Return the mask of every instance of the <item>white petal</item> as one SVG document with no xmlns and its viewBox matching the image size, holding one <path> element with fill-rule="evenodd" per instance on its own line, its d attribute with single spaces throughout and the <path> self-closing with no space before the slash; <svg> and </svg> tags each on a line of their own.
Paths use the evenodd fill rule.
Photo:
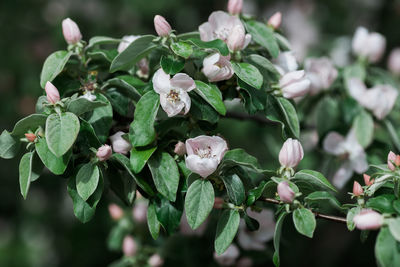
<svg viewBox="0 0 400 267">
<path fill-rule="evenodd" d="M 160 69 L 156 71 L 154 75 L 152 80 L 153 84 L 153 87 L 156 92 L 160 94 L 163 93 L 165 94 L 170 92 L 171 88 L 170 79 L 170 75 L 166 74 L 160 67 Z"/>
<path fill-rule="evenodd" d="M 332 181 L 333 185 L 339 189 L 343 188 L 343 187 L 353 174 L 353 169 L 349 162 L 345 162 L 338 170 L 335 174 L 334 177 Z"/>
<path fill-rule="evenodd" d="M 160 93 L 160 102 L 161 106 L 166 113 L 167 113 L 168 117 L 172 117 L 180 113 L 184 107 L 185 105 L 182 101 L 174 102 L 172 102 L 167 99 L 167 95 L 162 93 L 161 95 Z"/>
<path fill-rule="evenodd" d="M 344 144 L 345 139 L 344 137 L 336 132 L 330 132 L 325 138 L 323 142 L 323 147 L 325 151 L 331 154 L 336 155 L 341 155 L 345 153 L 346 152 L 344 149 L 343 142 Z"/>
<path fill-rule="evenodd" d="M 184 91 L 182 91 L 179 96 L 181 101 L 183 102 L 185 107 L 185 111 L 184 114 L 187 114 L 189 112 L 191 105 L 191 101 L 190 97 L 188 93 Z"/>
<path fill-rule="evenodd" d="M 252 39 L 252 36 L 250 34 L 246 34 L 245 36 L 245 40 L 244 44 L 242 48 L 242 50 L 246 48 L 250 43 Z"/>
<path fill-rule="evenodd" d="M 199 26 L 199 31 L 201 40 L 206 42 L 214 39 L 213 34 L 213 29 L 210 23 L 209 22 L 205 22 Z"/>
<path fill-rule="evenodd" d="M 196 87 L 195 84 L 194 80 L 188 75 L 184 73 L 179 73 L 175 75 L 174 76 L 170 81 L 172 88 L 177 89 L 179 89 L 178 88 L 188 92 L 192 90 Z"/>
<path fill-rule="evenodd" d="M 204 58 L 203 63 L 203 65 L 204 67 L 216 64 L 220 59 L 221 55 L 219 53 L 216 53 L 212 54 Z"/>
<path fill-rule="evenodd" d="M 212 174 L 217 168 L 218 166 L 218 162 L 216 159 L 208 158 L 200 158 L 199 156 L 195 155 L 189 155 L 191 156 L 187 156 L 185 160 L 187 168 L 193 172 L 198 174 L 202 177 L 205 178 Z"/>
</svg>

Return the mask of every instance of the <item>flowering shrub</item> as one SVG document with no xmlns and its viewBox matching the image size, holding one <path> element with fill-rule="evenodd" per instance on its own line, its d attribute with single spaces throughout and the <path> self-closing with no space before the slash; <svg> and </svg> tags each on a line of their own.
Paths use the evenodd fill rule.
<svg viewBox="0 0 400 267">
<path fill-rule="evenodd" d="M 138 237 L 146 223 L 150 235 L 161 244 L 166 241 L 159 235 L 171 235 L 179 229 L 182 234 L 203 235 L 211 216 L 217 217 L 214 242 L 215 260 L 221 265 L 251 266 L 251 258 L 240 257 L 242 251 L 264 251 L 266 242 L 273 239 L 274 253 L 272 259 L 277 267 L 280 263 L 279 250 L 283 221 L 291 216 L 295 229 L 302 235 L 312 238 L 319 218 L 347 224 L 349 230 L 360 229 L 362 237 L 366 238 L 369 230 L 379 230 L 374 252 L 379 266 L 395 266 L 400 260 L 399 244 L 400 240 L 400 156 L 388 150 L 400 151 L 397 109 L 398 81 L 388 72 L 372 65 L 381 59 L 385 50 L 385 37 L 360 27 L 355 33 L 352 47 L 356 60 L 348 66 L 338 68 L 326 57 L 306 59 L 303 71 L 290 50 L 290 44 L 279 30 L 283 14 L 277 13 L 264 23 L 242 13 L 242 0 L 229 0 L 228 11 L 216 11 L 194 32 L 177 34 L 165 18 L 158 15 L 153 19 L 157 35 L 125 36 L 121 39 L 99 36 L 83 41 L 78 25 L 70 19 L 63 20 L 62 29 L 68 48 L 51 54 L 44 63 L 40 79 L 45 95 L 38 99 L 35 113 L 19 121 L 11 132 L 4 129 L 0 137 L 0 157 L 10 159 L 24 149 L 19 168 L 21 195 L 26 198 L 32 182 L 38 179 L 45 166 L 53 174 L 68 178 L 67 189 L 73 203 L 73 213 L 83 224 L 92 219 L 102 195 L 110 190 L 127 206 L 133 206 L 131 217 L 116 203 L 109 206 L 110 217 L 116 222 L 107 244 L 111 250 L 123 250 L 124 256 L 114 266 L 163 266 L 164 256 L 148 239 Z M 280 168 L 273 170 L 263 168 L 254 157 L 241 148 L 229 148 L 229 141 L 218 134 L 218 121 L 225 117 L 278 124 L 284 143 L 275 161 L 280 163 Z M 341 204 L 335 194 L 357 175 L 363 175 L 363 184 L 353 181 L 352 203 Z M 321 156 L 314 169 L 296 169 L 307 154 Z M 394 75 L 399 75 L 399 49 L 390 53 L 389 68 Z M 338 216 L 326 215 L 336 209 Z M 324 165 L 332 165 L 334 172 L 328 170 Z M 300 129 L 311 135 L 300 136 Z M 387 153 L 387 164 L 381 164 Z"/>
</svg>

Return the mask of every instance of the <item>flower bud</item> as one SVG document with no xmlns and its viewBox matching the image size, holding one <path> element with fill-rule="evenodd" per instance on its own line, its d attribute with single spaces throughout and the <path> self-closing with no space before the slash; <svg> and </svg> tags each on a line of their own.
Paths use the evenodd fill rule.
<svg viewBox="0 0 400 267">
<path fill-rule="evenodd" d="M 353 195 L 355 196 L 359 196 L 363 194 L 364 192 L 360 184 L 356 181 L 354 181 L 353 188 Z"/>
<path fill-rule="evenodd" d="M 146 222 L 147 218 L 147 205 L 146 203 L 142 201 L 138 201 L 135 205 L 133 209 L 132 214 L 133 217 L 136 222 L 142 223 Z"/>
<path fill-rule="evenodd" d="M 180 141 L 177 143 L 176 144 L 174 149 L 174 153 L 180 156 L 182 156 L 186 154 L 186 148 L 184 143 Z"/>
<path fill-rule="evenodd" d="M 169 35 L 171 31 L 172 30 L 170 25 L 166 20 L 165 18 L 159 15 L 156 15 L 154 18 L 154 23 L 155 29 L 158 35 L 162 37 L 165 37 Z"/>
<path fill-rule="evenodd" d="M 234 52 L 239 51 L 244 47 L 245 39 L 245 31 L 243 26 L 241 25 L 236 25 L 232 30 L 227 40 L 227 45 L 230 50 L 230 51 Z"/>
<path fill-rule="evenodd" d="M 279 154 L 279 161 L 281 165 L 287 168 L 293 168 L 297 166 L 302 159 L 304 155 L 303 149 L 300 142 L 291 138 L 290 138 L 285 141 L 285 142 L 282 147 Z"/>
<path fill-rule="evenodd" d="M 163 265 L 164 261 L 160 256 L 159 254 L 154 254 L 149 258 L 148 263 L 151 267 L 159 267 Z"/>
<path fill-rule="evenodd" d="M 48 81 L 45 86 L 45 89 L 47 97 L 47 101 L 52 104 L 54 104 L 60 100 L 60 97 L 58 89 L 50 82 Z"/>
<path fill-rule="evenodd" d="M 374 32 L 370 33 L 367 29 L 363 27 L 359 27 L 356 31 L 352 43 L 352 47 L 354 54 L 363 57 L 367 58 L 372 63 L 379 61 L 383 55 L 385 50 L 386 45 L 386 41 L 385 37 L 378 33 Z"/>
<path fill-rule="evenodd" d="M 243 5 L 243 0 L 229 0 L 228 5 L 228 12 L 233 15 L 236 15 L 241 13 Z"/>
<path fill-rule="evenodd" d="M 218 209 L 222 209 L 224 201 L 223 198 L 219 197 L 215 197 L 214 202 L 214 204 L 213 208 Z"/>
<path fill-rule="evenodd" d="M 137 252 L 138 249 L 137 244 L 133 238 L 133 237 L 128 235 L 127 237 L 126 235 L 123 241 L 123 252 L 125 256 L 130 257 L 134 256 Z"/>
<path fill-rule="evenodd" d="M 362 209 L 360 213 L 354 216 L 353 220 L 357 228 L 361 230 L 372 230 L 379 229 L 383 224 L 383 216 L 379 213 L 373 210 L 369 209 Z"/>
<path fill-rule="evenodd" d="M 292 98 L 303 96 L 309 92 L 311 82 L 310 81 L 306 76 L 304 70 L 299 70 L 301 71 L 296 71 L 290 72 L 284 75 L 280 78 L 279 85 L 282 91 L 283 97 L 291 99 Z"/>
<path fill-rule="evenodd" d="M 25 136 L 29 142 L 34 142 L 36 139 L 36 135 L 32 133 L 25 133 Z"/>
<path fill-rule="evenodd" d="M 112 154 L 112 150 L 110 146 L 108 145 L 104 145 L 100 147 L 97 152 L 96 155 L 99 160 L 100 161 L 104 161 L 108 160 L 111 156 Z"/>
<path fill-rule="evenodd" d="M 371 177 L 369 175 L 365 174 L 363 174 L 363 178 L 364 178 L 365 185 L 369 186 L 373 184 L 374 183 L 374 179 L 371 180 Z"/>
<path fill-rule="evenodd" d="M 108 207 L 109 213 L 111 218 L 116 221 L 121 219 L 122 218 L 124 213 L 123 211 L 118 205 L 114 204 L 110 204 Z"/>
<path fill-rule="evenodd" d="M 395 164 L 395 163 L 397 156 L 394 152 L 390 151 L 388 155 L 387 162 L 388 168 L 393 171 L 394 171 L 396 167 Z"/>
<path fill-rule="evenodd" d="M 282 202 L 287 203 L 292 203 L 295 197 L 295 193 L 290 187 L 288 183 L 289 182 L 283 181 L 285 182 L 280 182 L 277 187 L 278 194 Z"/>
<path fill-rule="evenodd" d="M 118 132 L 114 134 L 115 135 L 110 136 L 110 138 L 112 145 L 113 150 L 115 153 L 126 154 L 130 151 L 132 147 L 131 144 L 122 137 L 125 133 L 121 131 Z"/>
<path fill-rule="evenodd" d="M 65 39 L 68 44 L 75 44 L 81 41 L 82 37 L 78 26 L 74 21 L 69 18 L 62 20 L 62 26 L 63 34 Z"/>
<path fill-rule="evenodd" d="M 388 63 L 388 69 L 395 75 L 400 76 L 400 48 L 394 48 L 396 49 L 392 50 L 389 56 Z"/>
<path fill-rule="evenodd" d="M 234 74 L 231 63 L 230 62 L 230 57 L 229 55 L 225 57 L 219 54 L 220 53 L 215 53 L 204 58 L 203 63 L 203 67 L 202 71 L 207 78 L 208 78 L 209 82 L 216 82 L 225 80 L 229 80 L 233 75 Z"/>
<path fill-rule="evenodd" d="M 267 24 L 269 25 L 275 29 L 279 28 L 281 24 L 282 20 L 282 16 L 281 12 L 277 12 L 273 14 L 269 19 Z"/>
</svg>

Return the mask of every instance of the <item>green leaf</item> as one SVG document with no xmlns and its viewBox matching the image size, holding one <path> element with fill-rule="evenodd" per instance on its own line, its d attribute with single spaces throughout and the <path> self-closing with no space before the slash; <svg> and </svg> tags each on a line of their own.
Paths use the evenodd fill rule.
<svg viewBox="0 0 400 267">
<path fill-rule="evenodd" d="M 253 40 L 258 44 L 266 48 L 272 57 L 275 58 L 278 56 L 279 52 L 279 48 L 278 43 L 274 35 L 274 34 L 273 30 L 263 23 L 255 21 L 247 21 L 245 24 L 247 30 L 251 35 Z"/>
<path fill-rule="evenodd" d="M 91 101 L 83 97 L 79 97 L 77 98 L 72 100 L 68 103 L 67 107 L 67 111 L 74 113 L 77 116 L 79 116 L 94 109 L 99 107 L 106 106 L 108 103 L 103 102 L 99 101 Z"/>
<path fill-rule="evenodd" d="M 78 172 L 76 178 L 76 185 L 77 191 L 80 197 L 85 201 L 94 193 L 98 185 L 100 173 L 98 166 L 95 165 L 91 163 L 86 163 L 88 164 L 83 165 Z"/>
<path fill-rule="evenodd" d="M 200 96 L 216 110 L 216 111 L 222 115 L 226 115 L 226 108 L 222 99 L 221 93 L 217 87 L 211 84 L 207 84 L 203 82 L 199 81 L 195 81 L 196 87 L 194 91 Z"/>
<path fill-rule="evenodd" d="M 4 159 L 10 159 L 16 156 L 17 155 L 20 148 L 21 144 L 18 138 L 14 137 L 6 130 L 4 130 L 0 136 L 0 157 Z"/>
<path fill-rule="evenodd" d="M 161 59 L 160 64 L 165 73 L 173 75 L 179 72 L 184 68 L 185 62 L 184 60 L 177 58 L 179 59 L 176 59 L 170 56 L 162 56 Z"/>
<path fill-rule="evenodd" d="M 323 209 L 326 207 L 332 207 L 338 210 L 342 210 L 340 202 L 333 196 L 328 192 L 326 191 L 315 191 L 310 194 L 304 199 L 306 203 L 312 207 L 315 207 Z"/>
<path fill-rule="evenodd" d="M 256 200 L 257 200 L 262 196 L 264 191 L 267 187 L 268 186 L 268 182 L 264 180 L 265 181 L 260 182 L 260 184 L 256 187 L 248 191 L 248 196 L 246 202 L 247 206 L 250 206 L 254 204 Z M 276 190 L 275 191 L 276 193 Z"/>
<path fill-rule="evenodd" d="M 355 207 L 351 209 L 347 212 L 346 221 L 347 227 L 349 231 L 353 231 L 355 228 L 355 224 L 353 220 L 354 216 L 361 212 L 361 208 L 359 207 Z"/>
<path fill-rule="evenodd" d="M 258 69 L 254 66 L 248 63 L 239 63 L 232 61 L 231 60 L 232 67 L 235 73 L 239 78 L 240 79 L 249 85 L 257 89 L 261 88 L 263 84 L 263 77 Z"/>
<path fill-rule="evenodd" d="M 317 122 L 316 120 L 318 135 L 322 137 L 329 132 L 335 129 L 340 121 L 340 110 L 338 101 L 330 97 L 324 97 L 318 104 L 316 110 Z"/>
<path fill-rule="evenodd" d="M 156 187 L 159 192 L 169 200 L 174 202 L 176 199 L 176 193 L 178 188 L 180 175 L 176 163 L 172 157 L 168 153 L 164 152 L 158 152 L 151 157 L 148 161 L 148 164 Z"/>
<path fill-rule="evenodd" d="M 29 190 L 30 184 L 33 181 L 37 179 L 40 175 L 40 170 L 35 165 L 35 159 L 34 161 L 35 153 L 33 152 L 26 152 L 28 153 L 24 154 L 20 161 L 19 168 L 19 175 L 20 191 L 24 199 L 26 199 Z"/>
<path fill-rule="evenodd" d="M 296 138 L 299 138 L 300 134 L 300 127 L 298 118 L 296 110 L 290 101 L 285 98 L 281 97 L 278 97 L 277 100 L 278 105 L 285 120 L 286 125 L 288 125 L 288 127 Z"/>
<path fill-rule="evenodd" d="M 110 86 L 114 86 L 122 93 L 135 100 L 139 100 L 142 94 L 142 88 L 146 86 L 144 82 L 137 78 L 133 76 L 127 75 L 121 75 L 123 76 L 118 76 L 113 78 L 106 81 L 105 85 L 103 85 L 103 87 Z"/>
<path fill-rule="evenodd" d="M 242 204 L 244 202 L 245 198 L 245 191 L 244 186 L 240 178 L 237 174 L 233 174 L 231 175 L 222 177 L 224 184 L 228 194 L 229 198 L 232 202 L 234 204 L 238 206 Z"/>
<path fill-rule="evenodd" d="M 270 83 L 279 81 L 280 75 L 271 61 L 270 61 L 266 58 L 257 54 L 252 54 L 245 58 L 251 64 L 258 68 L 263 77 L 264 82 L 268 82 Z"/>
<path fill-rule="evenodd" d="M 107 180 L 109 181 L 109 185 L 111 189 L 122 202 L 127 206 L 132 206 L 135 200 L 137 185 L 135 181 L 127 171 L 122 171 L 118 170 L 115 166 L 110 164 L 106 170 L 104 171 L 107 176 Z"/>
<path fill-rule="evenodd" d="M 184 33 L 177 35 L 178 40 L 186 40 L 192 38 L 200 39 L 200 35 L 198 31 L 194 31 L 190 32 Z"/>
<path fill-rule="evenodd" d="M 156 135 L 154 124 L 159 107 L 160 99 L 158 94 L 153 91 L 149 91 L 140 99 L 136 106 L 134 116 L 134 120 L 130 126 L 129 138 L 131 143 L 134 147 L 150 145 L 155 139 Z"/>
<path fill-rule="evenodd" d="M 85 49 L 88 50 L 94 47 L 94 46 L 108 44 L 116 44 L 121 42 L 121 39 L 117 39 L 104 36 L 95 36 L 90 39 L 88 44 Z"/>
<path fill-rule="evenodd" d="M 105 91 L 105 95 L 110 102 L 114 111 L 124 117 L 128 117 L 132 116 L 131 111 L 133 107 L 132 100 L 121 93 L 119 91 L 117 88 L 108 88 L 106 92 Z"/>
<path fill-rule="evenodd" d="M 374 122 L 372 117 L 369 113 L 364 110 L 362 112 L 358 114 L 353 123 L 353 129 L 355 129 L 355 133 L 358 141 L 363 148 L 364 148 L 368 147 L 371 142 L 372 142 L 374 130 Z"/>
<path fill-rule="evenodd" d="M 400 255 L 399 244 L 394 238 L 387 227 L 382 227 L 377 237 L 375 245 L 375 256 L 377 260 L 378 266 L 383 267 L 392 267 L 397 266 L 400 261 Z"/>
<path fill-rule="evenodd" d="M 260 168 L 258 161 L 255 157 L 252 156 L 242 149 L 233 149 L 226 152 L 222 161 L 222 165 L 224 166 L 231 167 L 239 165 L 251 168 L 256 169 L 256 170 Z"/>
<path fill-rule="evenodd" d="M 273 96 L 269 93 L 267 96 L 265 113 L 267 118 L 272 121 L 281 124 L 282 130 L 282 134 L 285 139 L 289 136 L 289 137 L 293 137 L 297 139 L 299 138 L 299 125 L 297 114 L 295 109 L 289 100 L 282 98 Z"/>
<path fill-rule="evenodd" d="M 64 173 L 67 167 L 72 154 L 72 150 L 70 150 L 65 154 L 61 157 L 56 157 L 49 149 L 45 138 L 39 138 L 37 142 L 35 144 L 35 148 L 38 155 L 43 163 L 52 173 L 56 175 L 60 175 Z"/>
<path fill-rule="evenodd" d="M 259 111 L 261 111 L 265 109 L 267 95 L 265 91 L 259 90 L 256 89 L 239 79 L 237 80 L 238 84 L 238 85 L 241 90 L 239 91 L 244 101 L 246 111 L 250 114 L 255 114 Z"/>
<path fill-rule="evenodd" d="M 47 118 L 46 125 L 46 130 L 45 134 L 47 143 L 50 150 L 55 156 L 60 157 L 67 153 L 73 145 L 78 135 L 80 127 L 79 119 L 73 113 L 67 112 L 58 114 L 56 113 L 52 114 Z"/>
<path fill-rule="evenodd" d="M 169 234 L 171 234 L 179 227 L 181 219 L 183 213 L 183 209 L 181 201 L 178 201 L 174 203 L 169 202 L 167 199 L 163 198 L 158 202 L 157 203 L 156 208 L 156 212 L 157 218 L 158 220 L 167 232 Z"/>
<path fill-rule="evenodd" d="M 16 123 L 11 134 L 12 135 L 16 137 L 24 137 L 24 134 L 29 132 L 30 131 L 34 132 L 40 127 L 44 128 L 46 121 L 47 117 L 46 115 L 38 114 L 32 114 L 22 119 Z"/>
<path fill-rule="evenodd" d="M 316 226 L 316 222 L 314 214 L 309 210 L 305 208 L 297 208 L 293 213 L 293 221 L 296 229 L 299 233 L 304 235 L 310 238 L 312 238 Z"/>
<path fill-rule="evenodd" d="M 398 218 L 391 218 L 386 220 L 390 231 L 393 237 L 399 242 L 400 242 L 400 217 L 396 217 Z"/>
<path fill-rule="evenodd" d="M 185 207 L 186 215 L 188 223 L 192 229 L 198 228 L 206 219 L 213 208 L 214 202 L 214 190 L 212 185 L 210 181 L 201 179 L 198 179 L 191 184 L 187 192 L 185 202 Z"/>
<path fill-rule="evenodd" d="M 392 203 L 395 199 L 395 196 L 391 194 L 383 194 L 385 195 L 380 195 L 376 197 L 368 199 L 366 206 L 369 208 L 371 208 L 380 212 L 381 213 L 395 213 L 395 211 L 392 205 Z"/>
<path fill-rule="evenodd" d="M 226 250 L 232 242 L 237 232 L 239 226 L 240 220 L 240 216 L 238 211 L 229 209 L 230 210 L 224 210 L 220 217 L 218 221 L 215 240 L 214 244 L 216 253 L 219 255 L 226 251 Z"/>
<path fill-rule="evenodd" d="M 45 61 L 41 72 L 40 82 L 41 88 L 45 88 L 46 83 L 49 81 L 53 81 L 63 70 L 71 55 L 72 55 L 72 51 L 67 51 L 61 50 L 63 51 L 57 51 L 51 54 Z"/>
<path fill-rule="evenodd" d="M 115 49 L 110 50 L 100 49 L 94 49 L 96 50 L 89 51 L 87 54 L 90 59 L 95 60 L 105 61 L 109 63 L 111 63 L 115 58 L 118 54 L 118 51 Z"/>
<path fill-rule="evenodd" d="M 228 56 L 229 54 L 229 50 L 225 42 L 219 39 L 217 39 L 207 42 L 205 42 L 199 39 L 195 38 L 191 38 L 186 41 L 193 43 L 196 46 L 203 49 L 210 49 L 214 50 L 218 52 L 222 55 L 224 56 Z"/>
<path fill-rule="evenodd" d="M 170 47 L 175 54 L 182 57 L 186 59 L 190 57 L 193 52 L 193 48 L 192 45 L 191 45 L 186 42 L 181 42 L 183 41 L 179 42 L 172 43 Z"/>
<path fill-rule="evenodd" d="M 146 56 L 154 49 L 158 46 L 153 43 L 155 36 L 149 35 L 144 35 L 134 41 L 122 52 L 117 56 L 115 58 L 112 62 L 110 68 L 110 72 L 114 72 L 120 70 L 128 70 L 141 59 Z"/>
<path fill-rule="evenodd" d="M 276 223 L 275 228 L 274 236 L 273 241 L 275 251 L 273 255 L 273 261 L 275 266 L 280 266 L 280 259 L 279 255 L 280 247 L 280 241 L 282 232 L 282 228 L 283 224 L 285 218 L 288 213 L 284 212 L 279 215 L 279 216 Z"/>
<path fill-rule="evenodd" d="M 191 100 L 191 104 L 190 113 L 195 119 L 203 121 L 206 121 L 212 124 L 216 123 L 219 119 L 219 115 L 214 108 L 210 105 L 198 95 L 191 92 L 189 93 Z"/>
<path fill-rule="evenodd" d="M 335 192 L 337 191 L 333 185 L 331 185 L 329 181 L 320 173 L 316 171 L 310 170 L 302 170 L 298 172 L 297 172 L 294 177 L 294 182 L 296 181 L 300 181 L 308 183 L 315 187 L 315 188 L 324 190 L 328 189 L 333 191 Z"/>
<path fill-rule="evenodd" d="M 344 78 L 346 81 L 352 78 L 358 78 L 363 81 L 365 81 L 364 80 L 366 76 L 366 69 L 364 65 L 359 62 L 357 62 L 352 65 L 345 67 L 343 73 Z"/>
<path fill-rule="evenodd" d="M 140 149 L 136 148 L 132 148 L 131 152 L 130 153 L 130 162 L 132 169 L 134 173 L 140 173 L 143 168 L 148 160 L 152 155 L 157 148 L 158 147 L 150 147 L 152 148 Z"/>
<path fill-rule="evenodd" d="M 160 223 L 157 218 L 156 212 L 156 208 L 154 203 L 152 202 L 150 202 L 147 211 L 147 222 L 150 234 L 155 240 L 158 238 L 160 229 Z"/>
</svg>

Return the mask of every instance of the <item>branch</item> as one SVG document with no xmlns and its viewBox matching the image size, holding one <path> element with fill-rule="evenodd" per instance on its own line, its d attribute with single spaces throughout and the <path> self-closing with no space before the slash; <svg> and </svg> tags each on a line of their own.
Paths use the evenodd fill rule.
<svg viewBox="0 0 400 267">
<path fill-rule="evenodd" d="M 228 111 L 225 116 L 226 118 L 230 118 L 240 120 L 244 120 L 242 121 L 249 120 L 254 121 L 263 124 L 271 124 L 276 122 L 270 120 L 265 117 L 257 115 L 250 115 L 243 113 L 234 112 Z"/>
<path fill-rule="evenodd" d="M 316 212 L 313 212 L 316 218 L 320 218 L 336 222 L 341 223 L 342 223 L 346 224 L 347 222 L 346 218 L 335 216 L 327 215 Z M 280 204 L 280 201 L 277 200 L 272 198 L 260 198 L 259 200 L 270 203 L 276 204 Z"/>
</svg>

